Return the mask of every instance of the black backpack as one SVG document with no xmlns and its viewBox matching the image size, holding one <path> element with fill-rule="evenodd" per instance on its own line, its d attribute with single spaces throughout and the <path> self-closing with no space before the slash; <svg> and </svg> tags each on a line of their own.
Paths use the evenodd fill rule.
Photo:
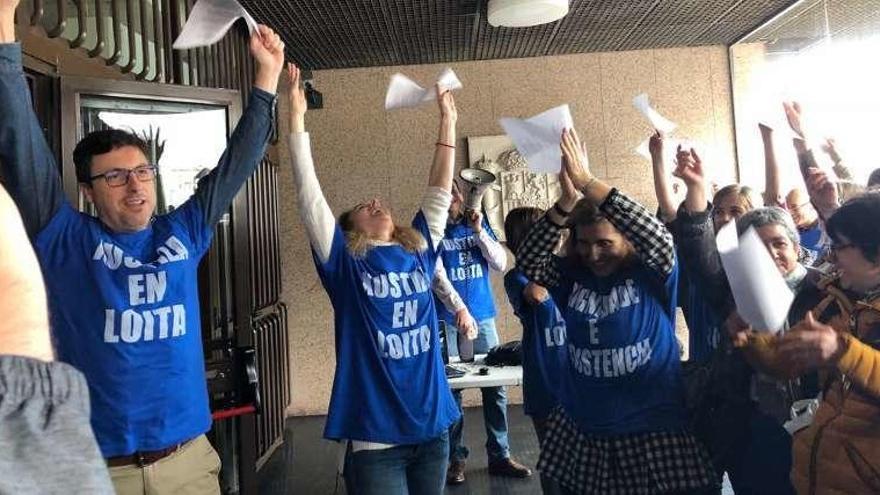
<svg viewBox="0 0 880 495">
<path fill-rule="evenodd" d="M 489 350 L 485 360 L 485 365 L 496 366 L 518 366 L 522 365 L 522 345 L 520 340 L 514 340 L 495 347 Z"/>
</svg>

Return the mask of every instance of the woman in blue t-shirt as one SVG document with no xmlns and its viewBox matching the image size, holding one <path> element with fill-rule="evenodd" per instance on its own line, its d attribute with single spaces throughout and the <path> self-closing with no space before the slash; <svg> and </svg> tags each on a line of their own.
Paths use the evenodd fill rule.
<svg viewBox="0 0 880 495">
<path fill-rule="evenodd" d="M 317 271 L 333 305 L 336 343 L 336 369 L 324 437 L 342 442 L 346 449 L 345 476 L 348 493 L 394 495 L 411 493 L 438 494 L 443 492 L 449 447 L 447 429 L 460 416 L 447 382 L 439 348 L 438 321 L 431 290 L 439 244 L 444 235 L 454 166 L 456 109 L 451 93 L 438 88 L 440 127 L 427 187 L 420 209 L 410 227 L 395 224 L 388 209 L 377 198 L 364 202 L 341 214 L 337 224 L 318 184 L 311 156 L 309 136 L 304 127 L 304 115 L 307 107 L 298 69 L 292 65 L 287 69 L 290 77 L 291 125 L 290 145 L 299 212 L 306 227 Z"/>
<path fill-rule="evenodd" d="M 678 347 L 673 333 L 678 272 L 672 237 L 660 221 L 634 201 L 589 173 L 577 134 L 567 129 L 562 136 L 563 167 L 560 178 L 564 196 L 532 228 L 517 253 L 517 265 L 529 279 L 548 288 L 566 321 L 567 366 L 560 370 L 558 395 L 561 406 L 551 413 L 538 468 L 571 493 L 679 493 L 698 492 L 718 486 L 707 453 L 686 426 Z M 573 229 L 565 259 L 551 254 L 566 223 Z M 578 190 L 585 198 L 577 202 Z"/>
<path fill-rule="evenodd" d="M 547 289 L 530 281 L 519 269 L 515 268 L 505 273 L 504 284 L 508 299 L 523 328 L 522 345 L 523 389 L 523 409 L 525 414 L 531 417 L 540 447 L 544 445 L 549 414 L 558 404 L 555 393 L 554 378 L 559 375 L 559 370 L 565 363 L 566 356 L 565 335 L 565 321 Z M 545 213 L 543 209 L 532 207 L 519 207 L 509 211 L 505 218 L 504 230 L 507 247 L 515 254 L 525 236 L 538 219 Z M 541 484 L 543 495 L 550 495 L 561 493 L 558 484 L 550 478 L 541 474 Z"/>
</svg>

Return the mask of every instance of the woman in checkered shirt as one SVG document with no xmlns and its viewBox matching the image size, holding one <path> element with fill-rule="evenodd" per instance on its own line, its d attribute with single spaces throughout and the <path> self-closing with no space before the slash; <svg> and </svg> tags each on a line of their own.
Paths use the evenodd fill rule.
<svg viewBox="0 0 880 495">
<path fill-rule="evenodd" d="M 518 267 L 532 280 L 548 288 L 564 316 L 568 330 L 568 358 L 557 372 L 560 404 L 551 415 L 538 469 L 571 493 L 634 494 L 680 493 L 710 493 L 719 489 L 706 451 L 687 429 L 677 343 L 673 334 L 678 270 L 672 238 L 662 223 L 642 206 L 590 174 L 576 132 L 567 130 L 562 137 L 563 168 L 560 175 L 563 192 L 561 200 L 532 228 L 517 252 Z M 557 258 L 551 253 L 565 225 L 573 229 L 566 258 Z M 579 202 L 578 191 L 585 197 Z"/>
</svg>

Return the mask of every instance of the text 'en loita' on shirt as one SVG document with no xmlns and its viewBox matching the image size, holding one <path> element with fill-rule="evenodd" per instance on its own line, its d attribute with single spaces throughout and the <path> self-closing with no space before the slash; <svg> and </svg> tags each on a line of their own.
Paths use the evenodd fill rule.
<svg viewBox="0 0 880 495">
<path fill-rule="evenodd" d="M 431 286 L 438 252 L 430 246 L 418 253 L 408 252 L 399 244 L 374 246 L 362 257 L 353 256 L 347 248 L 345 235 L 337 224 L 328 260 L 324 264 L 313 250 L 313 257 L 320 277 L 334 307 L 336 351 L 336 368 L 324 437 L 330 439 L 344 439 L 400 445 L 421 443 L 439 436 L 460 416 L 445 375 L 440 351 L 437 314 Z M 413 226 L 426 240 L 431 238 L 426 220 L 420 211 L 413 221 Z"/>
</svg>

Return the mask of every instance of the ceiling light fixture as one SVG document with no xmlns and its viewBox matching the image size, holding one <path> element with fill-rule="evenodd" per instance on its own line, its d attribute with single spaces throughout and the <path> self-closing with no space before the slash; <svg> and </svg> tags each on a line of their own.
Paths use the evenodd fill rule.
<svg viewBox="0 0 880 495">
<path fill-rule="evenodd" d="M 490 25 L 497 27 L 526 27 L 540 25 L 558 20 L 565 16 L 569 10 L 568 0 L 489 0 L 488 7 L 488 21 Z"/>
</svg>

